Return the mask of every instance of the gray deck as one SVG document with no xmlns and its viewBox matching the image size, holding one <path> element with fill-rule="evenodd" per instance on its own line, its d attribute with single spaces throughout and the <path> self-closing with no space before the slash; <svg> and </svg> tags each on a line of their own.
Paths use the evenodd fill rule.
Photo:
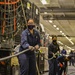
<svg viewBox="0 0 75 75">
<path fill-rule="evenodd" d="M 68 66 L 68 71 L 67 75 L 75 75 L 75 67 L 73 66 Z M 48 72 L 47 72 L 42 75 L 48 75 Z"/>
</svg>

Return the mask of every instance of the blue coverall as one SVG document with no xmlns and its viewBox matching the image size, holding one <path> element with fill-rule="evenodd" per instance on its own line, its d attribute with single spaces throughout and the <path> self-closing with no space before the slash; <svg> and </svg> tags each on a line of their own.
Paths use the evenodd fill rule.
<svg viewBox="0 0 75 75">
<path fill-rule="evenodd" d="M 36 75 L 36 57 L 34 51 L 31 51 L 31 50 L 27 52 L 18 56 L 20 67 L 20 75 Z M 22 32 L 21 39 L 21 45 L 19 51 L 21 51 L 28 48 L 29 46 L 33 46 L 33 47 L 37 45 L 40 45 L 40 36 L 37 30 L 34 30 L 34 32 L 32 35 L 29 31 L 28 28 Z"/>
</svg>

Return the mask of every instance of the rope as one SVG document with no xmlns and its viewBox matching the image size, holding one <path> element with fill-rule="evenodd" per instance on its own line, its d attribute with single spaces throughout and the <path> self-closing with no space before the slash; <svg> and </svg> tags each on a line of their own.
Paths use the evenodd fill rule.
<svg viewBox="0 0 75 75">
<path fill-rule="evenodd" d="M 0 58 L 0 61 L 2 61 L 15 57 L 28 51 L 29 51 L 29 49 L 25 49 L 27 50 L 24 50 L 14 55 L 12 55 L 2 58 Z"/>
<path fill-rule="evenodd" d="M 16 54 L 17 52 L 17 54 L 9 56 L 2 58 L 0 58 L 0 61 L 3 61 L 17 56 L 30 50 L 28 49 L 24 50 L 20 52 L 19 52 L 18 48 L 21 46 L 19 44 L 14 50 Z M 36 67 L 38 75 L 40 75 L 39 69 L 36 61 Z"/>
<path fill-rule="evenodd" d="M 38 75 L 40 75 L 39 69 L 36 61 L 36 67 Z"/>
<path fill-rule="evenodd" d="M 54 57 L 48 58 L 46 58 L 44 57 L 45 60 L 53 60 L 51 59 L 55 58 L 56 55 L 58 55 L 58 53 L 56 53 L 52 56 Z M 72 54 L 72 55 L 67 54 L 67 55 L 62 54 L 64 55 L 60 54 L 60 56 L 64 56 L 69 57 L 67 56 L 74 57 L 75 57 L 75 55 Z"/>
<path fill-rule="evenodd" d="M 24 50 L 20 52 L 17 53 L 17 54 L 9 56 L 2 58 L 0 58 L 0 61 L 3 61 L 17 56 L 28 51 L 29 51 L 29 49 L 25 49 L 27 50 Z M 38 74 L 39 75 L 40 75 L 40 74 L 37 63 L 36 61 L 36 66 Z M 55 54 L 56 56 L 57 54 L 56 52 L 53 57 L 49 59 L 45 58 L 46 60 L 50 60 L 54 58 Z M 68 74 L 69 75 L 75 73 L 75 72 L 70 72 L 72 73 Z M 18 47 L 16 49 L 20 46 L 18 44 Z"/>
<path fill-rule="evenodd" d="M 52 60 L 55 56 L 56 55 L 59 53 L 55 53 L 53 57 L 48 59 L 49 58 L 46 58 L 44 57 L 45 60 Z M 68 55 L 60 54 L 62 56 L 66 56 L 66 57 L 70 56 L 71 57 L 75 57 L 75 55 L 71 54 L 72 55 L 66 54 Z M 75 72 L 72 72 L 66 75 L 74 74 Z"/>
<path fill-rule="evenodd" d="M 54 57 L 48 58 L 46 58 L 44 57 L 45 60 L 53 60 L 51 59 L 55 58 L 55 56 L 59 53 L 56 53 L 52 56 Z"/>
</svg>

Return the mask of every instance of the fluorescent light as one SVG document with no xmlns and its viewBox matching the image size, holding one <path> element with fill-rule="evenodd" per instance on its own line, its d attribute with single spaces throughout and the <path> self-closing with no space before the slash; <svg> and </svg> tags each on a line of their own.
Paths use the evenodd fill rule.
<svg viewBox="0 0 75 75">
<path fill-rule="evenodd" d="M 64 35 L 64 33 L 61 34 Z"/>
<path fill-rule="evenodd" d="M 54 21 L 50 20 L 48 21 L 51 23 Z"/>
<path fill-rule="evenodd" d="M 74 50 L 73 48 L 72 50 Z"/>
<path fill-rule="evenodd" d="M 66 45 L 65 45 L 67 48 L 71 49 L 71 47 L 70 47 Z"/>
<path fill-rule="evenodd" d="M 66 45 L 65 46 L 71 50 L 75 50 L 70 47 Z"/>
<path fill-rule="evenodd" d="M 67 36 L 64 38 L 68 39 L 71 44 L 74 45 L 74 44 L 71 40 L 71 38 L 70 40 Z"/>
<path fill-rule="evenodd" d="M 69 42 L 73 45 L 75 44 L 71 41 Z"/>
<path fill-rule="evenodd" d="M 68 39 L 71 40 L 73 39 Z"/>
<path fill-rule="evenodd" d="M 70 40 L 72 39 L 69 39 L 61 30 L 60 33 L 62 33 L 63 37 L 64 35 L 66 39 L 73 45 L 75 44 Z M 58 31 L 60 29 L 55 25 L 52 26 L 55 27 Z M 48 21 L 51 22 L 51 20 Z M 56 28 L 56 27 L 57 27 L 58 28 Z"/>
<path fill-rule="evenodd" d="M 46 0 L 40 0 L 42 4 L 48 4 Z"/>
<path fill-rule="evenodd" d="M 65 33 L 64 36 L 66 37 Z"/>
<path fill-rule="evenodd" d="M 56 25 L 52 25 L 55 27 L 56 27 Z"/>
<path fill-rule="evenodd" d="M 56 29 L 59 30 L 58 26 Z"/>
<path fill-rule="evenodd" d="M 62 31 L 59 32 L 62 33 Z"/>
<path fill-rule="evenodd" d="M 60 41 L 56 41 L 59 43 L 62 45 L 64 44 Z"/>
<path fill-rule="evenodd" d="M 68 39 L 67 35 L 65 38 Z"/>
</svg>

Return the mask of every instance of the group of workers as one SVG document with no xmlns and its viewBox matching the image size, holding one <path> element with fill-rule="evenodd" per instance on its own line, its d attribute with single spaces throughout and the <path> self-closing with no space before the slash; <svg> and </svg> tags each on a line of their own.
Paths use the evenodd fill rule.
<svg viewBox="0 0 75 75">
<path fill-rule="evenodd" d="M 24 30 L 21 35 L 21 42 L 20 46 L 19 51 L 22 51 L 26 49 L 28 49 L 30 50 L 18 56 L 18 58 L 20 66 L 20 75 L 36 75 L 36 58 L 35 51 L 39 49 L 40 45 L 40 37 L 39 32 L 33 27 L 35 27 L 35 23 L 34 23 L 33 19 L 29 19 L 27 23 L 27 29 Z M 48 61 L 49 63 L 49 75 L 62 75 L 62 70 L 63 72 L 62 68 L 63 70 L 62 66 L 63 68 L 63 64 L 60 60 L 60 58 L 64 59 L 65 61 L 65 58 L 63 57 L 59 57 L 59 59 L 57 54 L 55 57 L 55 53 L 58 53 L 56 52 L 60 53 L 59 45 L 57 43 L 57 37 L 56 36 L 52 36 L 52 43 L 49 44 L 48 49 L 48 58 L 52 58 L 54 55 L 54 58 Z M 66 67 L 65 66 L 64 75 L 66 75 L 66 71 L 65 73 L 66 70 Z M 64 50 L 62 53 L 66 54 L 66 53 Z M 65 65 L 67 65 L 67 62 L 65 62 Z"/>
</svg>

